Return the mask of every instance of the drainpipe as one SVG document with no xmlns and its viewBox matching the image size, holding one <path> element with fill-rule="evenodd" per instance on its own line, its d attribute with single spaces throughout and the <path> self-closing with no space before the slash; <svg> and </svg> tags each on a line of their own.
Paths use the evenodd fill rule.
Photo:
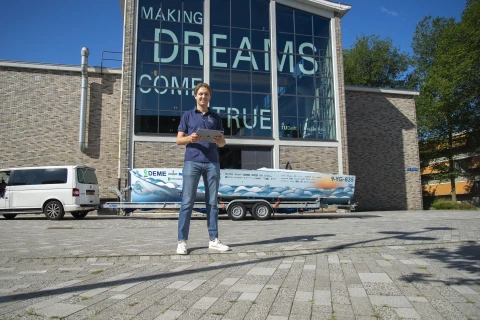
<svg viewBox="0 0 480 320">
<path fill-rule="evenodd" d="M 82 59 L 81 62 L 82 85 L 81 90 L 81 100 L 80 113 L 79 136 L 78 146 L 80 152 L 83 152 L 85 145 L 85 127 L 86 109 L 88 86 L 88 58 L 89 52 L 88 48 L 84 47 L 81 50 Z"/>
<path fill-rule="evenodd" d="M 119 121 L 118 144 L 118 153 L 117 186 L 118 190 L 122 190 L 121 184 L 121 180 L 122 176 L 121 175 L 122 171 L 121 169 L 122 161 L 121 163 L 122 149 L 122 133 L 123 127 L 122 129 L 123 113 L 123 93 L 124 82 L 125 48 L 126 23 L 126 7 L 127 5 L 126 0 L 124 0 L 123 7 L 124 11 L 123 12 L 123 29 L 122 52 L 122 68 L 121 83 L 120 94 L 119 117 Z M 122 202 L 122 197 L 118 200 Z"/>
</svg>

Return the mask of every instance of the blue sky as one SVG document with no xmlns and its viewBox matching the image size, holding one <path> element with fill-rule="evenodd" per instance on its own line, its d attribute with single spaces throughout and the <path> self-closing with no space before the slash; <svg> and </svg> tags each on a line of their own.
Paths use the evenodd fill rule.
<svg viewBox="0 0 480 320">
<path fill-rule="evenodd" d="M 0 60 L 12 60 L 66 64 L 81 64 L 80 50 L 84 45 L 90 49 L 89 65 L 100 66 L 102 51 L 122 51 L 122 16 L 119 0 L 7 0 L 1 2 L 0 19 Z M 344 48 L 348 48 L 354 43 L 356 36 L 376 34 L 383 38 L 390 37 L 394 44 L 406 52 L 411 52 L 411 42 L 417 23 L 427 15 L 449 17 L 454 17 L 458 22 L 465 7 L 465 0 L 344 0 L 340 2 L 353 6 L 342 20 L 343 42 Z M 106 61 L 104 65 L 120 67 L 120 62 Z M 107 52 L 106 56 L 112 58 L 122 58 Z"/>
</svg>

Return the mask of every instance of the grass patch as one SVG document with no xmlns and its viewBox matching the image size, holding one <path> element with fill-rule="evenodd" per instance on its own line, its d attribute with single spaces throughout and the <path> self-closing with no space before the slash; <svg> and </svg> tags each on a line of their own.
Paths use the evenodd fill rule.
<svg viewBox="0 0 480 320">
<path fill-rule="evenodd" d="M 86 296 L 82 296 L 81 298 L 82 302 L 84 300 L 88 300 L 93 298 Z"/>
<path fill-rule="evenodd" d="M 232 303 L 236 303 L 238 301 L 236 300 L 231 300 L 228 302 Z"/>
<path fill-rule="evenodd" d="M 132 307 L 138 304 L 139 302 L 134 301 L 134 302 L 129 303 L 128 305 L 131 307 Z"/>
<path fill-rule="evenodd" d="M 431 204 L 430 209 L 441 210 L 478 210 L 478 208 L 473 205 L 466 203 L 460 202 L 460 203 L 449 200 L 441 199 L 437 199 Z"/>
<path fill-rule="evenodd" d="M 34 311 L 26 311 L 25 314 L 31 316 L 37 316 L 38 314 Z"/>
<path fill-rule="evenodd" d="M 418 266 L 417 268 L 420 269 L 425 270 L 428 268 L 425 266 Z"/>
</svg>

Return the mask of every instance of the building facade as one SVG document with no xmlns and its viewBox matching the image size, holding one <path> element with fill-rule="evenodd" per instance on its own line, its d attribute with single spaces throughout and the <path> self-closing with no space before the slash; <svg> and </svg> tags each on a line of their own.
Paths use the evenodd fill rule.
<svg viewBox="0 0 480 320">
<path fill-rule="evenodd" d="M 131 53 L 125 57 L 124 73 L 133 80 L 129 87 L 125 87 L 124 100 L 132 115 L 130 141 L 130 156 L 128 167 L 137 166 L 145 151 L 161 144 L 166 150 L 173 149 L 179 121 L 182 113 L 194 107 L 193 89 L 199 82 L 208 82 L 214 90 L 210 107 L 221 115 L 229 145 L 221 150 L 223 167 L 236 168 L 281 167 L 293 161 L 298 147 L 310 148 L 309 152 L 317 161 L 307 161 L 308 169 L 336 173 L 348 172 L 348 152 L 344 117 L 345 109 L 343 85 L 339 78 L 338 53 L 335 48 L 341 48 L 339 25 L 340 17 L 349 7 L 322 1 L 320 6 L 298 3 L 296 8 L 278 2 L 265 0 L 152 1 L 125 1 L 126 34 L 125 51 Z M 164 166 L 179 165 L 178 158 L 173 157 Z"/>
<path fill-rule="evenodd" d="M 349 6 L 322 0 L 297 1 L 289 0 L 120 0 L 124 19 L 124 45 L 122 70 L 89 68 L 89 86 L 86 149 L 82 151 L 75 148 L 79 129 L 80 68 L 71 66 L 40 65 L 0 61 L 0 92 L 3 98 L 1 112 L 3 125 L 0 132 L 12 142 L 12 148 L 0 155 L 1 166 L 70 163 L 88 164 L 96 167 L 100 177 L 102 198 L 115 198 L 108 186 L 128 186 L 128 168 L 155 167 L 182 167 L 184 148 L 175 144 L 178 124 L 182 113 L 195 107 L 193 89 L 199 82 L 207 82 L 214 88 L 210 107 L 222 117 L 227 144 L 221 151 L 221 168 L 254 169 L 261 167 L 284 168 L 289 164 L 293 169 L 357 175 L 356 199 L 362 210 L 422 209 L 414 99 L 416 92 L 344 86 L 340 18 L 350 10 Z M 9 117 L 14 117 L 16 122 L 4 122 Z"/>
</svg>

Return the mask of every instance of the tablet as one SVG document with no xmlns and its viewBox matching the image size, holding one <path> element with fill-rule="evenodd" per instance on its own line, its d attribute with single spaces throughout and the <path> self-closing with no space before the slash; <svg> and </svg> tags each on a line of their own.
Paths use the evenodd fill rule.
<svg viewBox="0 0 480 320">
<path fill-rule="evenodd" d="M 225 131 L 217 130 L 203 129 L 199 129 L 197 132 L 197 134 L 201 136 L 202 138 L 200 142 L 205 142 L 214 143 L 216 142 L 212 139 L 216 136 L 223 136 L 224 132 Z"/>
</svg>

